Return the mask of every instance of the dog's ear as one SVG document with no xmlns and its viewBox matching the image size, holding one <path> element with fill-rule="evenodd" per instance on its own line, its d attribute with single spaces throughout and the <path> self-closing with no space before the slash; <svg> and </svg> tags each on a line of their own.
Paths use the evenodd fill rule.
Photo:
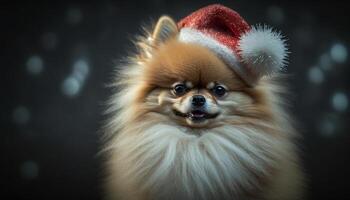
<svg viewBox="0 0 350 200">
<path fill-rule="evenodd" d="M 154 45 L 158 45 L 165 42 L 171 38 L 172 38 L 178 34 L 179 33 L 178 28 L 174 20 L 171 18 L 167 16 L 164 16 L 160 17 L 153 31 L 152 36 L 152 41 Z"/>
</svg>

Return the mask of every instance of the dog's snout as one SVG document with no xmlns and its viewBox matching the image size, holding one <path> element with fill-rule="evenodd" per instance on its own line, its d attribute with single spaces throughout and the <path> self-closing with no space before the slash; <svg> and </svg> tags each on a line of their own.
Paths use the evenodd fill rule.
<svg viewBox="0 0 350 200">
<path fill-rule="evenodd" d="M 205 97 L 202 95 L 194 95 L 192 98 L 192 105 L 198 107 L 200 107 L 204 105 L 206 101 Z"/>
</svg>

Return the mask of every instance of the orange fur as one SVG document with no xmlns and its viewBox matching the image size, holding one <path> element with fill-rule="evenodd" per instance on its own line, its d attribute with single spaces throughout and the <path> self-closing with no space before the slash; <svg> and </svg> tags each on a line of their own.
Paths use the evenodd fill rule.
<svg viewBox="0 0 350 200">
<path fill-rule="evenodd" d="M 167 88 L 170 88 L 173 83 L 182 79 L 189 81 L 198 86 L 205 86 L 212 81 L 225 82 L 230 89 L 234 90 L 238 90 L 246 87 L 245 83 L 217 57 L 207 49 L 198 45 L 181 43 L 176 40 L 171 40 L 154 52 L 153 59 L 147 64 L 145 72 L 145 82 L 151 84 Z"/>
</svg>

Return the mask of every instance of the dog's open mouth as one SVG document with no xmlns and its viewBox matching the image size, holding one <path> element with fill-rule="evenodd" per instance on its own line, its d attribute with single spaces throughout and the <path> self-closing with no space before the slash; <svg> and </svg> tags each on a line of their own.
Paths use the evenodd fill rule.
<svg viewBox="0 0 350 200">
<path fill-rule="evenodd" d="M 204 121 L 206 119 L 211 119 L 217 117 L 219 113 L 211 114 L 206 112 L 202 110 L 193 110 L 187 113 L 183 113 L 175 109 L 173 109 L 174 114 L 178 116 L 190 119 L 191 121 L 198 122 Z"/>
</svg>

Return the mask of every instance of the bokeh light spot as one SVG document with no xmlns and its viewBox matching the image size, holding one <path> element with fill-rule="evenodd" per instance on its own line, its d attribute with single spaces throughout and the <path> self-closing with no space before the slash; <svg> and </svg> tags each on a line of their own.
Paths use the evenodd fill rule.
<svg viewBox="0 0 350 200">
<path fill-rule="evenodd" d="M 20 166 L 20 170 L 21 176 L 25 179 L 29 179 L 29 180 L 37 178 L 39 174 L 39 167 L 37 163 L 33 161 L 26 161 Z"/>
<path fill-rule="evenodd" d="M 321 55 L 319 59 L 319 63 L 320 67 L 324 70 L 330 70 L 332 65 L 332 61 L 329 54 L 327 53 L 325 53 Z"/>
<path fill-rule="evenodd" d="M 62 89 L 61 87 L 63 94 L 65 94 L 67 96 L 72 97 L 76 96 L 79 93 L 81 86 L 80 82 L 74 77 L 70 76 L 64 80 L 62 84 Z"/>
<path fill-rule="evenodd" d="M 73 75 L 76 79 L 82 83 L 84 82 L 88 74 L 90 69 L 89 65 L 87 61 L 83 59 L 80 59 L 76 61 L 73 66 Z"/>
<path fill-rule="evenodd" d="M 13 117 L 13 121 L 17 124 L 22 125 L 28 123 L 28 122 L 30 119 L 30 113 L 28 109 L 26 107 L 22 106 L 19 106 L 14 109 L 12 117 Z"/>
<path fill-rule="evenodd" d="M 37 75 L 41 73 L 43 69 L 43 61 L 40 56 L 34 55 L 35 56 L 31 56 L 27 61 L 26 64 L 27 70 L 30 74 L 35 75 Z"/>
<path fill-rule="evenodd" d="M 348 99 L 346 95 L 342 92 L 336 92 L 332 97 L 331 101 L 332 103 L 333 108 L 337 111 L 342 112 L 343 112 L 347 109 L 348 105 Z"/>
<path fill-rule="evenodd" d="M 332 60 L 333 60 L 338 63 L 343 63 L 347 60 L 348 54 L 347 48 L 342 44 L 340 43 L 335 43 L 331 48 L 330 53 Z"/>
<path fill-rule="evenodd" d="M 310 81 L 316 84 L 319 84 L 323 82 L 324 80 L 324 75 L 321 69 L 317 67 L 313 67 L 309 69 L 308 76 Z"/>
</svg>

